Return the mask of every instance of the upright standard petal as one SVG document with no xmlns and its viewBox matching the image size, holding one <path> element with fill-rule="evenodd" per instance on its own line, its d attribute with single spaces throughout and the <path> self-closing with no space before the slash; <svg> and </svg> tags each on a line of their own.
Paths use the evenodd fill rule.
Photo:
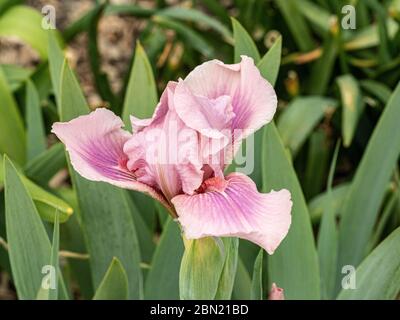
<svg viewBox="0 0 400 320">
<path fill-rule="evenodd" d="M 153 188 L 137 181 L 135 172 L 129 170 L 126 166 L 128 158 L 123 151 L 123 146 L 127 140 L 131 137 L 131 134 L 121 129 L 123 125 L 122 120 L 107 109 L 100 108 L 87 115 L 81 116 L 65 123 L 57 123 L 53 124 L 52 131 L 65 145 L 70 157 L 71 163 L 75 170 L 86 179 L 94 181 L 103 181 L 120 187 L 144 192 L 163 203 L 166 204 L 165 200 L 161 194 Z"/>
<path fill-rule="evenodd" d="M 241 62 L 233 65 L 227 65 L 217 60 L 208 61 L 197 67 L 184 79 L 184 83 L 194 95 L 206 97 L 210 99 L 217 99 L 222 96 L 227 96 L 231 97 L 233 112 L 235 116 L 232 121 L 232 129 L 239 129 L 246 130 L 242 136 L 245 137 L 257 130 L 264 125 L 272 120 L 276 110 L 277 104 L 277 98 L 274 90 L 267 80 L 264 79 L 255 65 L 253 59 L 243 55 Z M 177 108 L 186 108 L 181 105 Z"/>
<path fill-rule="evenodd" d="M 223 138 L 226 134 L 230 135 L 232 120 L 234 117 L 233 109 L 230 96 L 222 95 L 214 99 L 203 96 L 193 94 L 183 80 L 180 80 L 176 88 L 174 95 L 174 103 L 176 112 L 186 125 L 191 128 L 210 138 Z"/>
<path fill-rule="evenodd" d="M 245 175 L 238 173 L 233 173 L 227 176 L 225 180 L 218 177 L 211 178 L 205 181 L 199 189 L 197 194 L 191 195 L 179 195 L 173 198 L 172 202 L 178 215 L 179 220 L 188 239 L 195 239 L 208 236 L 236 236 L 254 242 L 266 250 L 269 254 L 273 253 L 287 234 L 291 221 L 291 210 L 292 204 L 289 191 L 284 189 L 277 192 L 273 191 L 267 194 L 259 193 L 253 181 Z"/>
</svg>

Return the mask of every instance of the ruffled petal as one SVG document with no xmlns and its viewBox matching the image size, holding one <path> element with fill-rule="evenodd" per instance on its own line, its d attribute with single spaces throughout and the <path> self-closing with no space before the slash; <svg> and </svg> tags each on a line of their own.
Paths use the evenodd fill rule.
<svg viewBox="0 0 400 320">
<path fill-rule="evenodd" d="M 131 137 L 131 134 L 121 129 L 123 125 L 122 120 L 109 110 L 100 108 L 87 115 L 81 116 L 70 121 L 62 123 L 60 122 L 53 124 L 52 131 L 65 145 L 70 157 L 71 163 L 75 170 L 86 179 L 94 181 L 103 181 L 119 187 L 135 190 L 146 193 L 163 203 L 166 204 L 165 200 L 161 194 L 153 188 L 143 183 L 138 182 L 136 178 L 136 174 L 128 169 L 126 165 L 128 159 L 123 150 L 124 143 Z"/>
<path fill-rule="evenodd" d="M 190 90 L 194 95 L 203 96 L 212 99 L 216 99 L 222 96 L 228 96 L 232 98 L 233 113 L 235 114 L 232 124 L 232 129 L 241 129 L 245 131 L 242 137 L 246 137 L 267 123 L 271 121 L 276 110 L 277 104 L 277 98 L 273 88 L 261 75 L 254 63 L 253 59 L 243 55 L 241 62 L 233 65 L 227 65 L 217 60 L 208 61 L 197 67 L 183 80 Z"/>
<path fill-rule="evenodd" d="M 277 106 L 277 97 L 275 91 L 270 83 L 262 77 L 252 58 L 242 56 L 241 67 L 241 73 L 240 84 L 233 97 L 233 105 L 236 116 L 233 121 L 233 129 L 244 129 L 247 131 L 245 135 L 246 136 L 260 128 L 271 121 L 275 113 Z"/>
<path fill-rule="evenodd" d="M 221 96 L 227 95 L 232 97 L 232 94 L 236 91 L 240 84 L 240 73 L 241 65 L 239 64 L 227 65 L 218 60 L 210 60 L 198 66 L 191 72 L 187 76 L 184 80 L 185 83 L 193 94 L 210 98 L 211 99 L 215 99 Z"/>
<path fill-rule="evenodd" d="M 205 181 L 200 188 L 198 194 L 191 195 L 179 195 L 173 198 L 172 201 L 187 239 L 195 239 L 210 236 L 236 236 L 253 242 L 265 249 L 271 255 L 287 234 L 291 221 L 291 210 L 292 204 L 289 191 L 284 189 L 277 192 L 273 191 L 267 194 L 259 193 L 253 181 L 245 175 L 238 173 L 232 173 L 224 179 L 212 178 Z"/>
<path fill-rule="evenodd" d="M 214 99 L 198 95 L 193 94 L 181 79 L 176 88 L 174 95 L 174 103 L 176 112 L 186 125 L 191 128 L 210 138 L 220 139 L 227 135 L 229 136 L 231 132 L 231 126 L 234 115 L 230 96 L 222 95 Z"/>
<path fill-rule="evenodd" d="M 202 182 L 203 177 L 202 164 L 199 157 L 198 139 L 196 131 L 187 127 L 177 115 L 171 107 L 162 121 L 152 124 L 136 134 L 124 145 L 124 151 L 129 157 L 127 167 L 132 170 L 137 168 L 136 164 L 145 163 L 148 176 L 152 176 L 156 184 L 167 199 L 171 199 L 176 195 L 182 192 L 191 194 L 199 187 Z"/>
</svg>

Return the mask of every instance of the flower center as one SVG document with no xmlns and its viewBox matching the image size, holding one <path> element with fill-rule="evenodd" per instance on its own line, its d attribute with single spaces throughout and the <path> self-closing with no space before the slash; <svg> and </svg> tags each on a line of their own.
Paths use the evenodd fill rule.
<svg viewBox="0 0 400 320">
<path fill-rule="evenodd" d="M 204 181 L 200 187 L 197 190 L 198 193 L 212 192 L 213 191 L 219 192 L 223 192 L 227 186 L 228 182 L 222 178 L 220 177 L 213 177 Z"/>
</svg>

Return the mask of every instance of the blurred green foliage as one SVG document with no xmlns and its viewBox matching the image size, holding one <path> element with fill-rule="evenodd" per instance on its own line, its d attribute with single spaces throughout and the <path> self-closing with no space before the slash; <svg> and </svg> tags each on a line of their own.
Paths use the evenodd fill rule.
<svg viewBox="0 0 400 320">
<path fill-rule="evenodd" d="M 54 261 L 59 241 L 61 258 L 59 283 L 63 285 L 57 296 L 61 299 L 76 296 L 89 298 L 230 298 L 265 299 L 272 282 L 283 288 L 288 299 L 351 298 L 395 299 L 400 290 L 400 242 L 399 238 L 400 210 L 398 162 L 400 147 L 400 0 L 229 0 L 189 0 L 180 5 L 170 6 L 163 0 L 155 1 L 151 8 L 135 4 L 116 5 L 105 1 L 94 1 L 92 8 L 62 30 L 51 31 L 41 28 L 41 12 L 28 6 L 23 1 L 0 0 L 0 37 L 16 37 L 36 51 L 40 60 L 34 67 L 0 63 L 0 241 L 0 269 L 11 274 L 19 298 L 55 299 L 53 295 L 39 291 L 39 266 Z M 178 228 L 159 205 L 140 194 L 86 181 L 70 170 L 67 175 L 68 162 L 61 144 L 55 142 L 49 131 L 53 121 L 67 120 L 90 111 L 76 75 L 65 57 L 65 50 L 82 34 L 88 34 L 87 51 L 93 84 L 104 104 L 126 120 L 130 113 L 142 118 L 151 115 L 159 96 L 168 81 L 184 77 L 197 65 L 214 58 L 233 64 L 243 54 L 253 57 L 262 75 L 274 85 L 279 99 L 279 107 L 275 122 L 255 134 L 256 148 L 255 171 L 252 176 L 261 191 L 288 187 L 294 201 L 292 226 L 286 240 L 273 256 L 260 253 L 258 247 L 245 241 L 226 239 L 220 243 L 207 240 L 183 244 Z M 117 15 L 142 22 L 135 35 L 121 89 L 116 92 L 109 77 L 101 68 L 102 56 L 99 46 L 99 23 L 104 17 Z M 341 290 L 344 265 L 357 267 L 357 290 Z M 196 260 L 198 252 L 209 250 L 213 261 Z M 354 17 L 355 29 L 347 29 L 345 21 Z M 219 256 L 218 244 L 226 247 L 225 256 Z M 353 5 L 355 16 L 342 8 Z M 56 235 L 51 236 L 56 215 L 58 220 L 54 228 Z"/>
</svg>

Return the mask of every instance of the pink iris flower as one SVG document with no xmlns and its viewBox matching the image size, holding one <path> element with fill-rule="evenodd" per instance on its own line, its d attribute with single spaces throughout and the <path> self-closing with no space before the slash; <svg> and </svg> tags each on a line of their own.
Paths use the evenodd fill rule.
<svg viewBox="0 0 400 320">
<path fill-rule="evenodd" d="M 260 74 L 251 58 L 243 56 L 241 62 L 236 64 L 225 64 L 217 60 L 208 61 L 197 67 L 183 80 L 169 82 L 152 117 L 148 119 L 139 119 L 131 116 L 132 134 L 122 129 L 123 123 L 120 118 L 107 109 L 97 109 L 91 113 L 64 123 L 55 123 L 52 130 L 66 146 L 73 168 L 88 180 L 107 182 L 119 187 L 144 192 L 161 202 L 178 221 L 187 239 L 195 239 L 208 236 L 235 236 L 254 242 L 272 254 L 287 234 L 291 221 L 291 211 L 292 203 L 290 193 L 285 189 L 268 193 L 259 193 L 254 182 L 244 174 L 234 172 L 224 177 L 224 170 L 231 161 L 243 139 L 271 121 L 278 105 L 274 89 Z"/>
</svg>

